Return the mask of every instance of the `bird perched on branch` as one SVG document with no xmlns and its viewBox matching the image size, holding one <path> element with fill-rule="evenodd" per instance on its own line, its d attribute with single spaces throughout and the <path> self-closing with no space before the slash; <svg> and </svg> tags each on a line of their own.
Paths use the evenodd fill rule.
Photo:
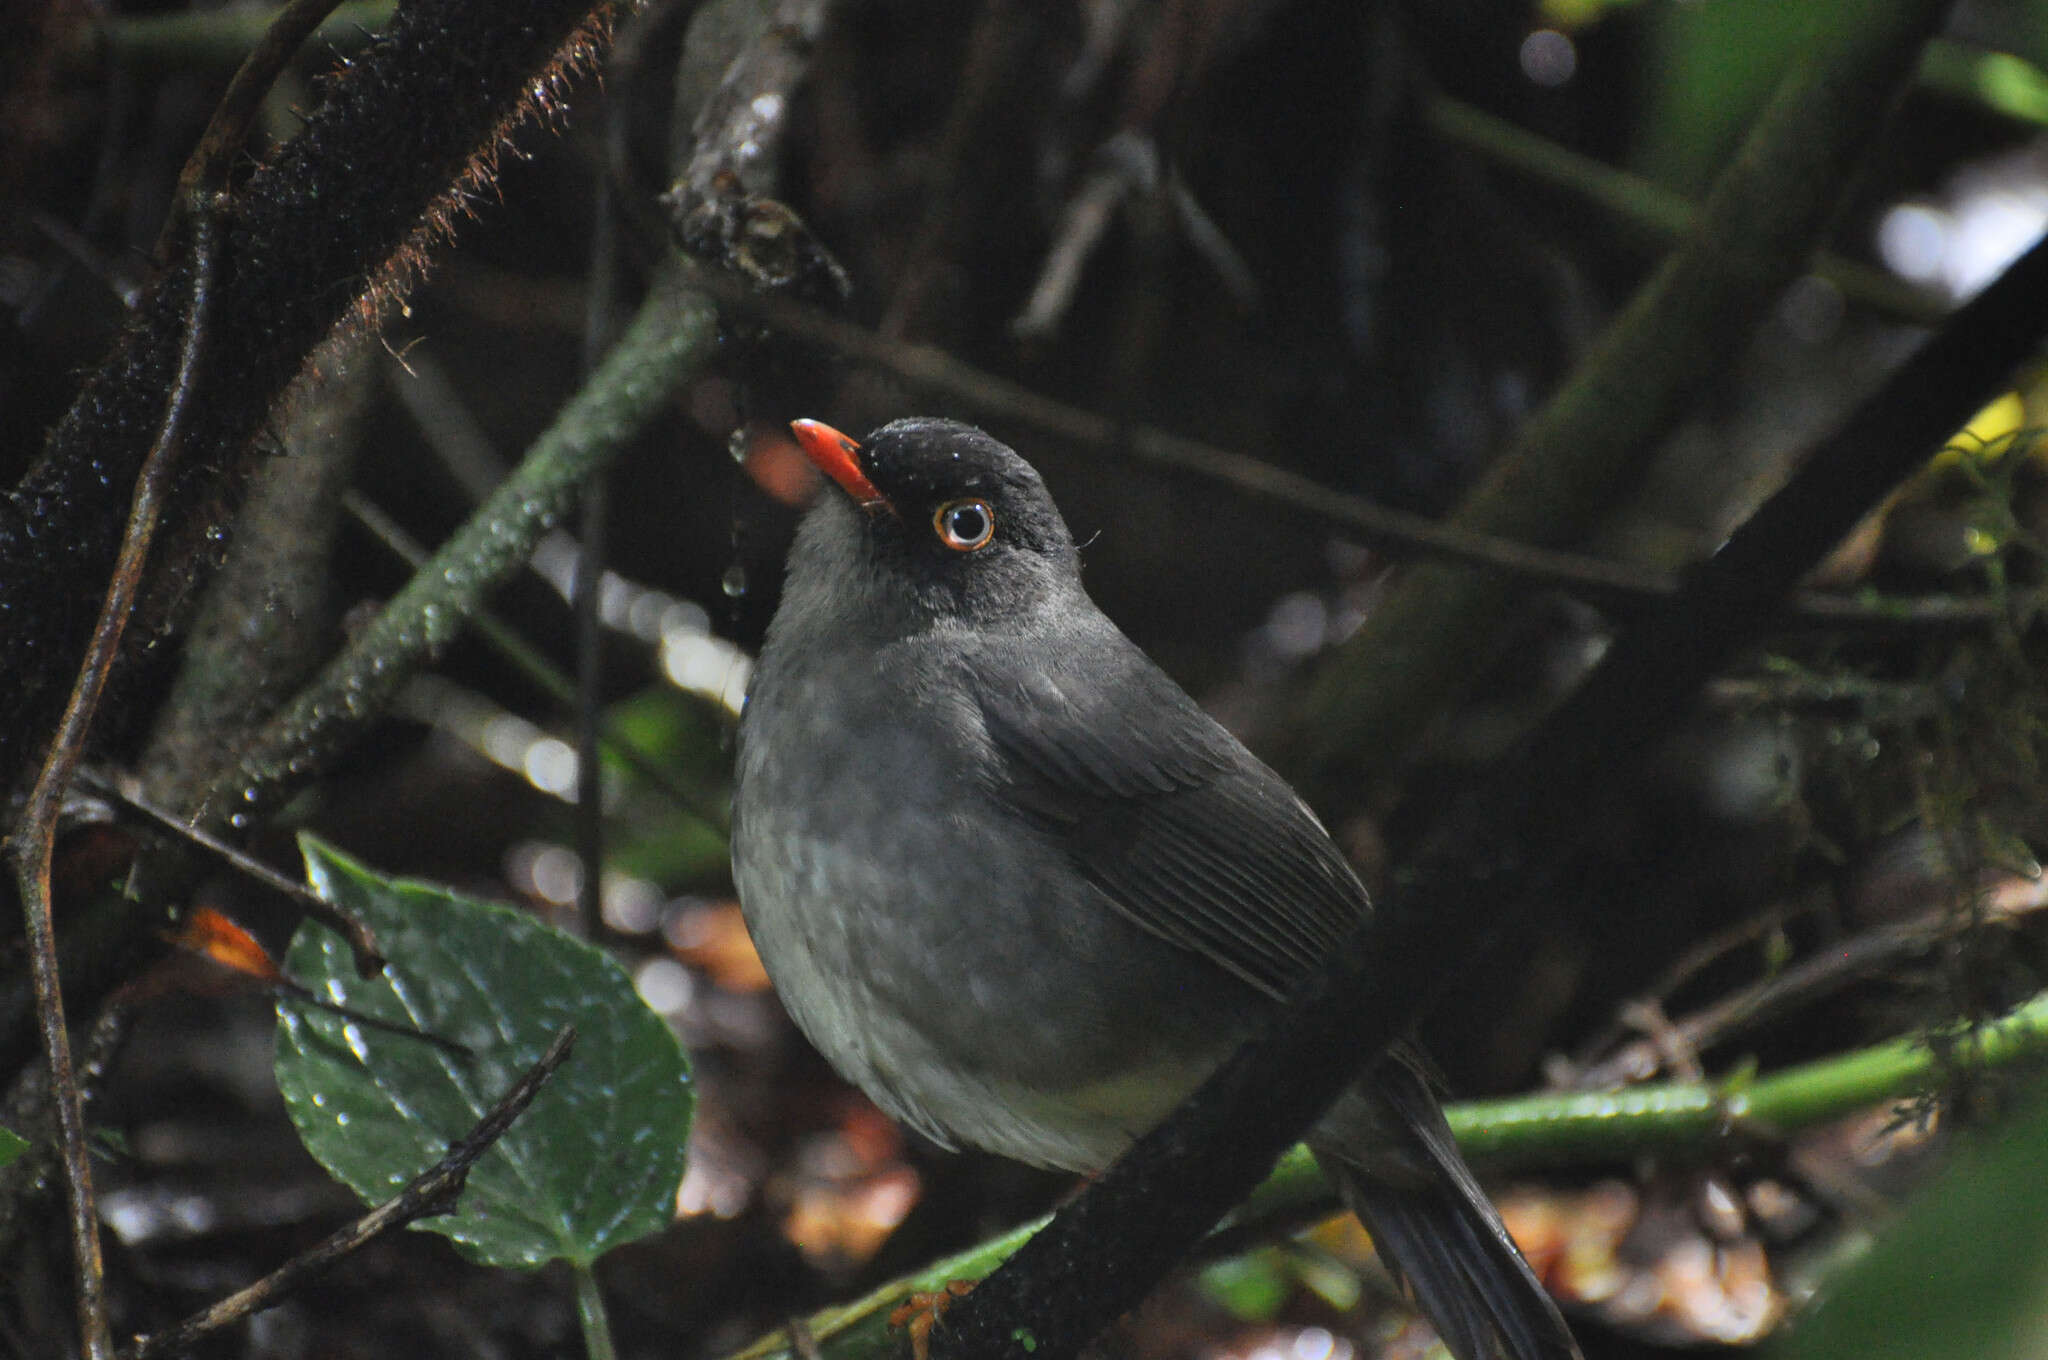
<svg viewBox="0 0 2048 1360">
<path fill-rule="evenodd" d="M 1102 614 L 1082 587 L 1076 545 L 1038 474 L 1014 451 L 980 431 L 948 420 L 908 419 L 886 425 L 860 444 L 814 421 L 796 423 L 798 442 L 833 483 L 802 521 L 741 724 L 732 846 L 735 880 L 758 950 L 791 1016 L 827 1058 L 889 1113 L 944 1145 L 968 1144 L 1039 1165 L 1092 1173 L 1157 1123 L 1273 1011 L 1370 909 L 1364 888 L 1312 813 L 1284 782 L 1209 717 Z M 1341 1098 L 1308 1137 L 1317 1156 L 1459 1360 L 1557 1360 L 1578 1355 L 1570 1333 L 1461 1159 L 1415 1054 L 1399 1047 Z"/>
</svg>

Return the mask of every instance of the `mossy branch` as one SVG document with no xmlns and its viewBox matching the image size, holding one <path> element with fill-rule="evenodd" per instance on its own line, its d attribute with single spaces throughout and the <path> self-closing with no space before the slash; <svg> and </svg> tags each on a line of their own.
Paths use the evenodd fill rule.
<svg viewBox="0 0 2048 1360">
<path fill-rule="evenodd" d="M 1552 547 L 1584 535 L 1644 466 L 1655 441 L 1701 385 L 1731 364 L 1753 327 L 1814 254 L 1863 153 L 1914 70 L 1922 47 L 1950 6 L 1940 0 L 1899 0 L 1860 7 L 1797 60 L 1702 208 L 1689 243 L 1666 260 L 1456 512 L 1455 524 Z M 1432 717 L 1465 693 L 1518 595 L 1500 574 L 1441 561 L 1411 566 L 1358 632 L 1321 666 L 1297 720 L 1294 761 L 1317 797 L 1353 802 L 1360 777 L 1395 774 L 1414 755 Z"/>
<path fill-rule="evenodd" d="M 195 820 L 214 830 L 262 819 L 385 712 L 405 679 L 439 656 L 497 587 L 523 568 L 536 543 L 568 510 L 578 487 L 667 409 L 683 383 L 713 351 L 717 319 L 710 303 L 665 271 L 609 354 L 522 459 L 520 465 L 324 670 L 250 740 L 234 765 L 208 790 Z"/>
<path fill-rule="evenodd" d="M 1579 689 L 1521 747 L 1453 790 L 1393 875 L 1378 909 L 1293 996 L 1270 1028 L 1250 1039 L 1171 1114 L 1063 1208 L 1052 1224 L 952 1310 L 933 1347 L 939 1357 L 1004 1355 L 1016 1360 L 1071 1356 L 1131 1305 L 1230 1207 L 1252 1191 L 1276 1158 L 1318 1118 L 1363 1065 L 1446 995 L 1465 952 L 1444 943 L 1488 938 L 1506 922 L 1542 910 L 1598 819 L 1588 815 L 1612 789 L 1612 772 L 1668 734 L 1709 677 L 1756 638 L 1778 604 L 1867 511 L 1987 400 L 2039 343 L 2048 279 L 2048 243 L 2027 252 L 1894 373 L 1710 559 L 1695 568 L 1672 605 L 1625 628 Z"/>
<path fill-rule="evenodd" d="M 515 126 L 555 98 L 568 67 L 595 55 L 595 40 L 617 7 L 613 0 L 410 0 L 354 63 L 325 86 L 326 98 L 297 137 L 232 195 L 216 293 L 221 324 L 205 380 L 193 396 L 190 458 L 167 498 L 166 533 L 136 610 L 135 638 L 155 638 L 218 554 L 216 543 L 256 462 L 253 441 L 319 345 L 347 320 L 365 321 L 420 268 L 433 241 L 482 182 Z M 85 644 L 112 563 L 130 488 L 161 417 L 185 328 L 193 265 L 189 252 L 170 263 L 101 367 L 92 375 L 11 498 L 15 514 L 0 515 L 0 670 L 9 680 L 0 704 L 0 788 L 14 787 L 48 732 Z"/>
</svg>

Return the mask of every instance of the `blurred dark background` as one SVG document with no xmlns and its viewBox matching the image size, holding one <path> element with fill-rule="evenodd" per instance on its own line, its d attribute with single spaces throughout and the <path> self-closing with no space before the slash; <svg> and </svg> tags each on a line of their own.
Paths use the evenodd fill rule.
<svg viewBox="0 0 2048 1360">
<path fill-rule="evenodd" d="M 1408 510 L 1446 511 L 1673 243 L 1649 221 L 1596 203 L 1576 180 L 1471 132 L 1473 111 L 1686 197 L 1702 193 L 1824 6 L 1760 0 L 1490 0 L 1362 5 L 1343 0 L 840 0 L 790 106 L 780 193 L 850 275 L 849 318 L 1122 422 L 1178 431 Z M 1821 952 L 1912 921 L 1935 942 L 1805 995 L 1661 1068 L 1798 1061 L 1940 1019 L 1981 1015 L 2040 989 L 2040 939 L 2027 929 L 2042 811 L 2030 754 L 2041 730 L 2027 640 L 1899 630 L 1784 638 L 1709 695 L 1681 739 L 1624 773 L 1549 914 L 1483 954 L 1425 1037 L 1461 1097 L 1572 1084 L 1644 1036 Z M 706 1355 L 1046 1208 L 1065 1181 L 907 1139 L 834 1079 L 784 1021 L 743 942 L 716 829 L 622 773 L 609 793 L 602 938 L 694 1049 L 703 1098 L 677 1224 L 604 1265 L 626 1354 Z M 512 154 L 428 280 L 373 340 L 335 353 L 276 428 L 341 407 L 355 493 L 429 545 L 444 537 L 562 406 L 670 244 L 653 201 L 669 182 L 677 66 L 699 5 L 654 0 L 624 26 L 618 57 Z M 1707 553 L 1810 441 L 1920 337 L 1928 313 L 1976 289 L 2047 224 L 2048 4 L 1967 2 L 1845 200 L 1832 248 L 1894 291 L 1803 279 L 1658 454 L 1656 473 L 1592 548 L 1663 571 Z M 183 160 L 240 54 L 225 8 L 17 1 L 0 52 L 0 468 L 18 477 L 122 322 Z M 858 431 L 904 413 L 979 414 L 839 357 L 735 331 L 725 361 L 610 473 L 605 691 L 614 716 L 714 803 L 747 659 L 774 608 L 781 555 L 810 482 L 780 430 L 799 415 Z M 1935 1130 L 1874 1117 L 1717 1162 L 1596 1167 L 1513 1188 L 1510 1219 L 1583 1325 L 1589 1355 L 1647 1355 L 1762 1336 L 1858 1216 L 1913 1177 Z M 1041 467 L 1086 549 L 1087 582 L 1110 615 L 1257 748 L 1285 762 L 1308 677 L 1372 607 L 1392 559 L 1319 524 L 1199 480 L 990 420 Z M 188 969 L 152 980 L 92 1118 L 108 1131 L 112 1270 L 133 1330 L 179 1316 L 329 1231 L 350 1203 L 297 1146 L 269 1080 L 269 1001 Z M 292 817 L 375 865 L 562 915 L 574 900 L 572 720 L 482 643 L 467 640 Z M 407 1233 L 206 1352 L 223 1355 L 552 1355 L 576 1345 L 568 1287 L 464 1267 L 437 1237 Z M 1332 1226 L 1185 1275 L 1105 1345 L 1133 1356 L 1406 1356 L 1421 1343 L 1352 1230 Z M 1494 754 L 1598 655 L 1609 621 L 1567 596 L 1536 591 L 1483 669 L 1478 699 L 1432 731 L 1421 758 L 1323 809 L 1369 879 L 1387 869 L 1448 781 Z M 1970 470 L 1932 469 L 1831 566 L 1830 584 L 1974 596 L 2033 584 L 2038 465 L 2020 448 Z M 38 1354 L 64 1315 L 60 1237 L 28 1234 L 0 1315 L 0 1354 Z M 406 567 L 355 518 L 335 538 L 323 647 L 405 580 Z M 499 615 L 566 667 L 573 655 L 563 543 L 495 603 Z M 354 39 L 316 41 L 271 100 L 270 135 L 285 138 Z M 223 875 L 201 894 L 281 948 L 291 912 Z M 2026 388 L 1984 428 L 1994 440 L 2038 421 Z M 256 848 L 289 865 L 289 825 Z M 114 719 L 116 762 L 144 739 Z"/>
</svg>

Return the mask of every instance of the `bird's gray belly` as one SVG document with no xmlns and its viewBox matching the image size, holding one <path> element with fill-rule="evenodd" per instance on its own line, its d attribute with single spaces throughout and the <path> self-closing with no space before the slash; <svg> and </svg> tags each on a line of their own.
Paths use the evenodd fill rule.
<svg viewBox="0 0 2048 1360">
<path fill-rule="evenodd" d="M 776 791 L 771 777 L 743 787 L 733 867 L 750 929 L 777 991 L 798 1025 L 834 1066 L 894 1115 L 940 1141 L 965 1143 L 1038 1164 L 1081 1170 L 1099 1169 L 1165 1114 L 1240 1038 L 1260 1002 L 1238 982 L 1129 924 L 1025 825 L 991 827 L 954 818 L 945 803 L 875 781 L 856 819 L 826 789 Z"/>
</svg>

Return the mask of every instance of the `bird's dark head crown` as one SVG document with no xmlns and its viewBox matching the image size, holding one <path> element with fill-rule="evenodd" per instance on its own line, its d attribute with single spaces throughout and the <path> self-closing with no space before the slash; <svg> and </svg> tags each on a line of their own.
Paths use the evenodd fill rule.
<svg viewBox="0 0 2048 1360">
<path fill-rule="evenodd" d="M 899 419 L 874 431 L 856 446 L 822 426 L 799 427 L 799 437 L 840 489 L 827 488 L 809 516 L 792 558 L 792 575 L 816 566 L 837 577 L 838 591 L 854 606 L 903 615 L 904 625 L 946 620 L 983 621 L 1033 608 L 1078 583 L 1078 559 L 1071 535 L 1037 471 L 1011 448 L 973 426 L 937 417 Z M 836 442 L 837 454 L 822 458 L 818 450 L 827 438 Z"/>
</svg>

